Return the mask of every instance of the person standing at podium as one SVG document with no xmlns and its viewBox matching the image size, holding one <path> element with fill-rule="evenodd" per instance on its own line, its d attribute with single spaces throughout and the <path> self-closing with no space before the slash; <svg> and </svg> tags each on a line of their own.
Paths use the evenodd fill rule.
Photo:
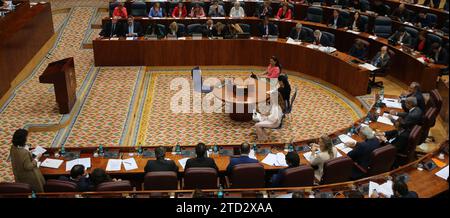
<svg viewBox="0 0 450 218">
<path fill-rule="evenodd" d="M 281 67 L 278 59 L 276 56 L 272 56 L 270 59 L 270 62 L 268 68 L 267 66 L 267 71 L 264 72 L 261 76 L 261 77 L 266 78 L 278 78 L 280 74 L 281 70 Z"/>
<path fill-rule="evenodd" d="M 125 36 L 122 25 L 119 21 L 118 23 L 118 17 L 114 17 L 103 26 L 102 30 L 99 35 L 103 37 L 116 37 Z"/>
</svg>

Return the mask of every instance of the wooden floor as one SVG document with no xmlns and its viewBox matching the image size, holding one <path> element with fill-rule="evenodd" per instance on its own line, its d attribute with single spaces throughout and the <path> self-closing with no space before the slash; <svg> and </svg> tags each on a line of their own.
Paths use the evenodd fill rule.
<svg viewBox="0 0 450 218">
<path fill-rule="evenodd" d="M 427 145 L 422 145 L 417 149 L 425 152 L 429 152 L 433 151 L 438 148 L 437 146 L 442 142 L 448 139 L 448 123 L 443 122 L 443 121 L 439 116 L 435 125 L 430 131 L 430 135 L 435 138 L 435 143 L 431 142 L 425 143 Z M 407 86 L 401 83 L 397 82 L 394 78 L 388 76 L 384 78 L 377 78 L 376 82 L 377 81 L 382 81 L 384 85 L 384 91 L 386 94 L 399 95 L 408 88 Z M 378 89 L 372 89 L 372 93 L 380 91 Z M 448 81 L 448 76 L 444 76 L 442 79 Z"/>
</svg>

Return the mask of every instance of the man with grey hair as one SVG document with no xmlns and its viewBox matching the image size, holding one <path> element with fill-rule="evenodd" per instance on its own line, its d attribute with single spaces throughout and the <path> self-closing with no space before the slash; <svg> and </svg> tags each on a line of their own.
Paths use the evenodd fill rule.
<svg viewBox="0 0 450 218">
<path fill-rule="evenodd" d="M 423 112 L 417 105 L 417 99 L 414 97 L 407 97 L 405 101 L 406 112 L 397 112 L 393 110 L 389 111 L 391 115 L 395 115 L 403 118 L 402 122 L 400 123 L 408 129 L 412 129 L 415 125 L 420 125 L 422 122 L 422 118 Z M 389 116 L 389 120 L 390 118 L 393 123 L 395 121 L 392 116 Z"/>
<path fill-rule="evenodd" d="M 316 45 L 319 45 L 327 47 L 332 45 L 331 40 L 326 36 L 319 30 L 315 30 L 313 34 L 314 35 L 314 39 L 313 43 Z"/>
<path fill-rule="evenodd" d="M 374 131 L 368 126 L 363 126 L 358 130 L 358 135 L 364 140 L 356 143 L 350 142 L 345 143 L 346 146 L 354 149 L 347 154 L 352 160 L 365 169 L 367 169 L 370 162 L 370 158 L 373 150 L 374 150 L 380 147 L 380 143 L 377 137 L 375 137 Z M 357 169 L 358 168 L 354 168 L 352 174 L 352 178 L 355 179 L 361 178 L 364 174 Z"/>
<path fill-rule="evenodd" d="M 298 40 L 302 41 L 311 42 L 311 41 L 313 37 L 310 32 L 303 28 L 301 23 L 297 23 L 295 27 L 291 30 L 289 37 L 290 38 L 294 40 Z"/>
<path fill-rule="evenodd" d="M 403 99 L 407 98 L 408 97 L 415 97 L 417 100 L 417 105 L 422 111 L 423 113 L 425 110 L 425 101 L 423 95 L 421 91 L 420 84 L 417 82 L 412 82 L 408 88 L 408 90 L 400 95 L 402 105 L 402 109 L 406 112 L 408 112 L 408 110 Z"/>
</svg>

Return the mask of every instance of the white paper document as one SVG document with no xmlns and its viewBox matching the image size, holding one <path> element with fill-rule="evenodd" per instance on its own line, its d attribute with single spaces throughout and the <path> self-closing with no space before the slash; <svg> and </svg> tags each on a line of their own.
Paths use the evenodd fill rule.
<svg viewBox="0 0 450 218">
<path fill-rule="evenodd" d="M 387 113 L 385 113 L 384 112 L 383 117 L 390 118 L 388 116 L 390 115 L 391 116 L 393 120 L 397 120 L 399 117 L 395 115 L 391 115 Z"/>
<path fill-rule="evenodd" d="M 106 171 L 119 171 L 121 170 L 122 160 L 123 159 L 109 159 L 107 164 Z"/>
<path fill-rule="evenodd" d="M 110 40 L 119 40 L 119 38 L 117 37 L 111 37 Z"/>
<path fill-rule="evenodd" d="M 40 166 L 43 167 L 52 168 L 54 169 L 58 169 L 60 166 L 64 161 L 63 160 L 47 158 L 42 162 L 41 162 Z"/>
<path fill-rule="evenodd" d="M 90 158 L 77 158 L 79 159 L 75 159 L 71 161 L 67 161 L 66 164 L 66 171 L 70 171 L 71 170 L 73 166 L 80 164 L 84 166 L 86 169 L 91 167 L 91 162 Z"/>
<path fill-rule="evenodd" d="M 289 37 L 287 41 L 285 42 L 289 44 L 300 45 L 301 43 L 301 41 L 296 41 L 293 39 Z"/>
<path fill-rule="evenodd" d="M 269 153 L 261 162 L 268 165 L 272 166 L 276 166 L 275 165 L 277 162 L 277 155 L 275 154 Z"/>
<path fill-rule="evenodd" d="M 320 46 L 312 44 L 309 44 L 305 47 L 313 49 L 318 49 Z"/>
<path fill-rule="evenodd" d="M 293 193 L 287 193 L 289 194 L 278 195 L 276 198 L 292 198 Z"/>
<path fill-rule="evenodd" d="M 134 40 L 134 37 L 126 37 L 126 40 Z"/>
<path fill-rule="evenodd" d="M 449 167 L 448 165 L 442 169 L 435 174 L 437 176 L 445 180 L 447 180 L 447 179 L 449 175 Z"/>
<path fill-rule="evenodd" d="M 355 31 L 351 30 L 347 30 L 347 32 L 355 34 L 360 34 L 360 32 Z"/>
<path fill-rule="evenodd" d="M 303 153 L 303 155 L 307 161 L 311 163 L 312 157 L 311 158 L 312 152 L 311 151 Z"/>
<path fill-rule="evenodd" d="M 38 146 L 36 148 L 31 151 L 31 153 L 37 156 L 44 154 L 46 151 L 46 149 L 42 148 L 44 147 Z"/>
<path fill-rule="evenodd" d="M 257 159 L 255 155 L 255 151 L 252 149 L 251 149 L 249 154 L 249 158 L 256 159 Z"/>
<path fill-rule="evenodd" d="M 126 171 L 131 170 L 138 169 L 137 163 L 136 162 L 134 158 L 127 158 L 129 159 L 124 159 L 122 162 Z"/>
<path fill-rule="evenodd" d="M 426 63 L 425 58 L 426 57 L 417 57 L 419 58 L 415 58 L 423 64 L 425 64 Z"/>
<path fill-rule="evenodd" d="M 346 154 L 348 154 L 351 150 L 352 152 L 352 148 L 345 146 L 345 144 L 343 143 L 341 143 L 337 145 L 336 144 L 336 148 L 345 153 Z"/>
<path fill-rule="evenodd" d="M 368 70 L 371 71 L 377 70 L 378 68 L 369 63 L 365 63 L 363 64 L 359 64 L 359 66 Z"/>
<path fill-rule="evenodd" d="M 342 143 L 353 142 L 355 143 L 358 142 L 349 136 L 345 134 L 341 134 L 343 135 L 339 135 L 338 137 Z"/>
<path fill-rule="evenodd" d="M 380 116 L 377 118 L 377 122 L 383 123 L 389 125 L 393 126 L 394 125 L 390 119 L 384 116 Z"/>
<path fill-rule="evenodd" d="M 187 160 L 190 158 L 181 158 L 183 159 L 179 159 L 178 161 L 184 170 Z"/>
<path fill-rule="evenodd" d="M 371 39 L 376 40 L 377 38 L 377 36 L 374 36 L 372 35 L 368 37 Z"/>
<path fill-rule="evenodd" d="M 181 40 L 186 40 L 186 37 L 179 37 L 176 39 Z"/>
<path fill-rule="evenodd" d="M 288 166 L 286 162 L 284 153 L 279 152 L 279 153 L 276 154 L 277 158 L 277 163 L 274 165 L 279 166 Z"/>
<path fill-rule="evenodd" d="M 377 183 L 370 181 L 369 184 L 369 196 L 371 196 L 373 192 L 373 190 L 375 190 L 379 193 L 381 193 L 387 196 L 387 197 L 391 197 L 393 195 L 392 182 L 393 181 L 388 181 L 380 185 Z"/>
<path fill-rule="evenodd" d="M 382 103 L 386 104 L 386 107 L 391 108 L 402 109 L 401 103 L 396 99 L 384 98 L 382 101 Z"/>
</svg>

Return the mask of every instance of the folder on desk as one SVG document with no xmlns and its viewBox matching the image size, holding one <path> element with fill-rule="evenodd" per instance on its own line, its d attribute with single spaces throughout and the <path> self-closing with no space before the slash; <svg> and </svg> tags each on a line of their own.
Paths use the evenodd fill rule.
<svg viewBox="0 0 450 218">
<path fill-rule="evenodd" d="M 121 170 L 122 160 L 120 159 L 109 159 L 107 164 L 106 171 L 119 171 Z"/>
<path fill-rule="evenodd" d="M 49 168 L 58 169 L 63 162 L 63 160 L 57 159 L 46 158 L 40 165 L 41 167 L 45 167 Z"/>
</svg>

